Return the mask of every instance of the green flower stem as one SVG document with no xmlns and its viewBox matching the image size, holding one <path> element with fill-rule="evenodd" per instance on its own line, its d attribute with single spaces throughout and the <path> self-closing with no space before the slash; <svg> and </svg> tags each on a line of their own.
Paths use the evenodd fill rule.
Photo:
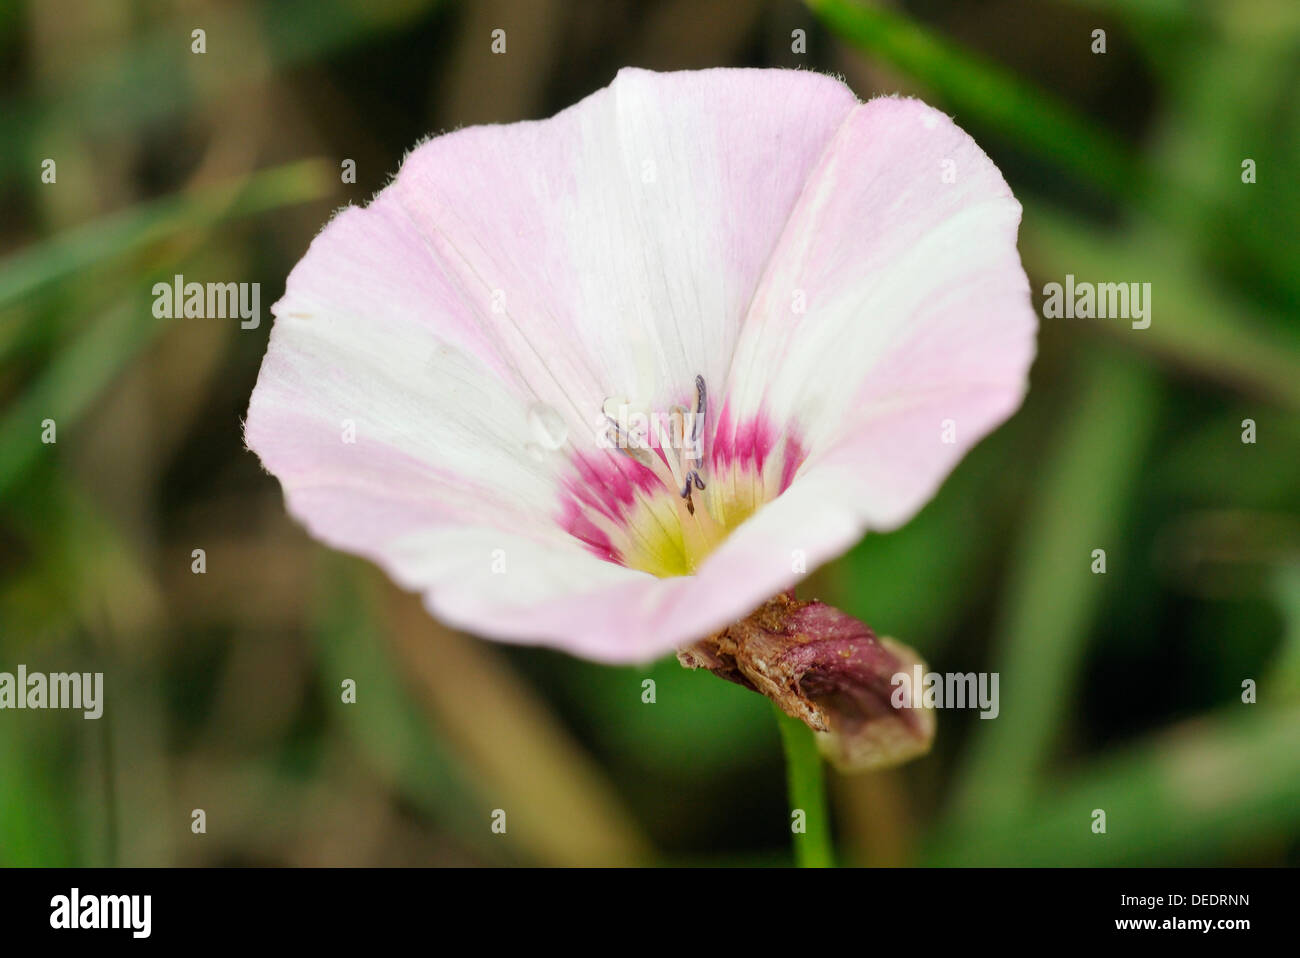
<svg viewBox="0 0 1300 958">
<path fill-rule="evenodd" d="M 835 867 L 822 761 L 812 731 L 799 720 L 791 718 L 774 705 L 786 759 L 789 802 L 792 813 L 797 810 L 803 812 L 804 831 L 792 834 L 797 867 Z"/>
</svg>

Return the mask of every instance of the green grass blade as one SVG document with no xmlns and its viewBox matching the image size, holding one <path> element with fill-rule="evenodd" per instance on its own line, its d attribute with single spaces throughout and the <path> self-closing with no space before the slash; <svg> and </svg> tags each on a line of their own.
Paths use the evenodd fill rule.
<svg viewBox="0 0 1300 958">
<path fill-rule="evenodd" d="M 1014 816 L 945 829 L 934 835 L 922 864 L 946 866 L 1168 866 L 1231 862 L 1244 855 L 1259 861 L 1259 848 L 1281 848 L 1300 823 L 1300 710 L 1242 704 L 1224 713 L 1199 719 L 1097 761 L 1044 792 Z M 1106 812 L 1106 833 L 1093 832 L 1094 811 Z"/>
<path fill-rule="evenodd" d="M 999 719 L 978 723 L 968 765 L 956 793 L 953 813 L 960 818 L 1001 815 L 1024 804 L 1033 793 L 1051 749 L 1064 726 L 1086 639 L 1109 576 L 1124 575 L 1126 567 L 1142 559 L 1118 551 L 1124 509 L 1156 419 L 1158 393 L 1149 372 L 1132 361 L 1109 355 L 1089 357 L 1081 395 L 1061 427 L 1061 445 L 1042 466 L 1043 476 L 1013 560 L 1010 591 L 999 627 L 995 656 L 990 667 L 1000 673 L 1001 702 Z M 1092 573 L 1093 549 L 1107 550 L 1107 574 Z"/>
<path fill-rule="evenodd" d="M 1135 157 L 1110 135 L 1003 68 L 970 53 L 898 13 L 876 5 L 852 0 L 806 0 L 808 6 L 834 34 L 858 49 L 903 71 L 932 89 L 957 112 L 960 124 L 968 113 L 1026 149 L 1070 171 L 1082 181 L 1094 183 L 1121 197 L 1141 196 L 1146 184 L 1145 172 Z"/>
<path fill-rule="evenodd" d="M 307 159 L 264 170 L 247 177 L 189 193 L 180 193 L 137 206 L 64 232 L 0 260 L 0 309 L 9 307 L 87 269 L 125 257 L 184 232 L 207 229 L 222 222 L 324 198 L 334 186 L 334 171 L 321 159 Z"/>
</svg>

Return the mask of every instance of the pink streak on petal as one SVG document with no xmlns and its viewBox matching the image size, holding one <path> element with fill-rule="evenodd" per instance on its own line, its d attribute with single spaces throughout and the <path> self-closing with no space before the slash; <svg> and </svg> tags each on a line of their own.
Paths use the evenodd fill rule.
<svg viewBox="0 0 1300 958">
<path fill-rule="evenodd" d="M 734 457 L 734 441 L 735 425 L 732 418 L 730 401 L 725 399 L 718 415 L 713 430 L 712 438 L 708 444 L 710 452 L 709 459 L 714 469 L 719 471 L 729 467 Z"/>
<path fill-rule="evenodd" d="M 778 494 L 783 493 L 790 487 L 796 472 L 805 460 L 807 454 L 795 432 L 792 430 L 787 432 L 785 439 L 785 446 L 783 452 L 783 461 Z"/>
</svg>

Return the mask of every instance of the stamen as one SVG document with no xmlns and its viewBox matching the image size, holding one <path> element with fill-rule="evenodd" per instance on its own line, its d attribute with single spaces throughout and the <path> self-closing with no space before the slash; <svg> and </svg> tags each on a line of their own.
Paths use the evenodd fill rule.
<svg viewBox="0 0 1300 958">
<path fill-rule="evenodd" d="M 702 376 L 697 374 L 695 381 L 697 396 L 697 401 L 694 419 L 692 424 L 691 447 L 692 458 L 702 458 L 701 440 L 707 411 L 707 394 L 705 382 Z"/>
</svg>

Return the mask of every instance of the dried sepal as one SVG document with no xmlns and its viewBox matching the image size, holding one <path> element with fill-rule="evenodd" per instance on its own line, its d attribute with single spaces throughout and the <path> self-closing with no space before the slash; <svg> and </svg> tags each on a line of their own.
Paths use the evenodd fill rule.
<svg viewBox="0 0 1300 958">
<path fill-rule="evenodd" d="M 897 675 L 911 675 L 916 665 L 925 665 L 912 649 L 890 638 L 877 638 L 868 626 L 839 610 L 818 601 L 802 601 L 781 593 L 740 621 L 677 652 L 682 666 L 712 671 L 715 675 L 766 695 L 788 714 L 814 729 L 822 754 L 842 771 L 863 771 L 897 764 L 928 752 L 935 730 L 934 712 L 902 694 Z"/>
</svg>

